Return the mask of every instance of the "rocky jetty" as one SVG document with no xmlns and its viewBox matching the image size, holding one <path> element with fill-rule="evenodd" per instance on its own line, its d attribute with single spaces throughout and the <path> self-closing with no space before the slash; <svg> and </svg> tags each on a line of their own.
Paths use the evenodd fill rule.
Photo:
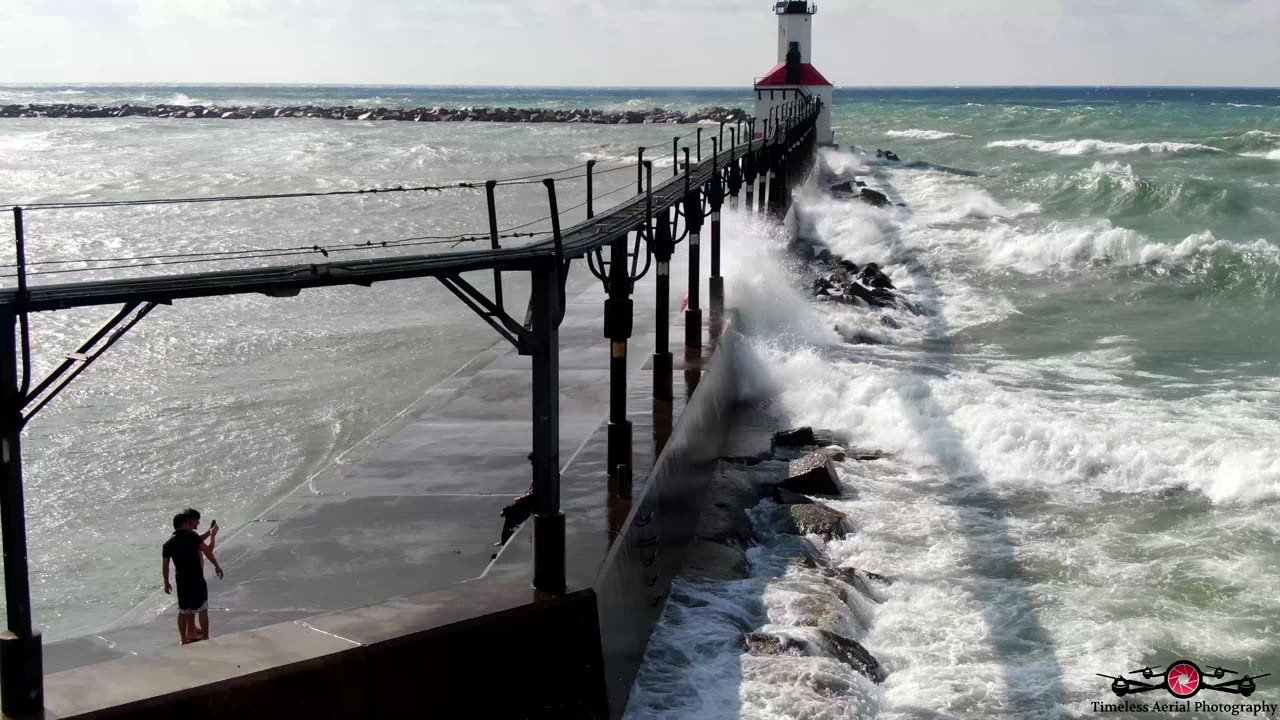
<svg viewBox="0 0 1280 720">
<path fill-rule="evenodd" d="M 460 107 L 375 108 L 346 106 L 338 107 L 307 105 L 293 106 L 161 105 L 148 106 L 130 105 L 106 106 L 73 104 L 0 104 L 0 118 L 101 118 L 146 117 L 177 119 L 208 119 L 231 120 L 283 118 L 301 118 L 370 121 L 554 123 L 623 124 L 685 124 L 702 122 L 733 123 L 748 118 L 743 110 L 716 106 L 688 112 L 655 108 L 650 110 L 534 109 L 483 107 Z"/>
<path fill-rule="evenodd" d="M 812 281 L 811 294 L 818 300 L 876 308 L 899 307 L 915 314 L 921 314 L 920 309 L 900 295 L 889 277 L 874 262 L 861 266 L 824 250 L 815 257 L 814 266 L 818 276 Z"/>
<path fill-rule="evenodd" d="M 745 581 L 753 576 L 750 548 L 758 543 L 775 543 L 770 537 L 795 536 L 781 545 L 794 553 L 783 572 L 764 570 L 789 601 L 784 623 L 769 610 L 766 624 L 744 632 L 741 649 L 754 656 L 821 657 L 841 664 L 876 683 L 884 682 L 889 672 L 856 638 L 865 634 L 866 609 L 886 600 L 881 589 L 889 584 L 889 578 L 865 570 L 834 565 L 823 544 L 844 537 L 855 530 L 847 515 L 818 498 L 844 496 L 833 462 L 858 462 L 857 458 L 877 458 L 882 455 L 872 450 L 845 449 L 836 433 L 805 426 L 773 433 L 769 451 L 750 456 L 723 457 L 703 503 L 693 541 L 686 554 L 682 575 L 693 582 L 716 583 Z M 833 692 L 854 692 L 853 683 L 842 689 L 825 688 Z"/>
</svg>

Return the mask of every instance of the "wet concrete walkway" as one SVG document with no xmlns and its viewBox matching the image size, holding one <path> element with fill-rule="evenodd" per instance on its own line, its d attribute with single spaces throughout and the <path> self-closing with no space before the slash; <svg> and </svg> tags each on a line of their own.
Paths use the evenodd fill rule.
<svg viewBox="0 0 1280 720">
<path fill-rule="evenodd" d="M 530 360 L 499 342 L 429 391 L 412 408 L 364 444 L 364 455 L 351 457 L 293 491 L 218 547 L 218 554 L 228 573 L 221 582 L 209 574 L 211 624 L 215 637 L 440 588 L 480 577 L 486 570 L 502 525 L 499 510 L 530 487 Z M 605 484 L 603 460 L 608 403 L 608 344 L 602 333 L 603 291 L 580 266 L 571 278 L 565 318 L 560 328 L 560 454 L 567 513 L 574 492 L 596 494 Z M 176 644 L 174 614 L 170 597 L 159 594 L 117 627 L 100 634 L 45 645 L 46 674 L 153 651 Z M 635 334 L 631 341 L 629 413 L 635 425 L 637 486 L 653 463 L 653 443 L 639 440 L 653 431 L 649 370 L 643 371 L 654 349 L 654 284 L 646 278 L 635 292 Z M 680 349 L 676 340 L 677 396 L 682 395 Z M 674 312 L 672 340 L 685 336 Z M 683 287 L 674 287 L 672 308 L 679 308 Z M 597 508 L 602 526 L 607 509 Z M 512 542 L 528 542 L 529 532 Z M 598 534 L 607 547 L 605 527 Z"/>
</svg>

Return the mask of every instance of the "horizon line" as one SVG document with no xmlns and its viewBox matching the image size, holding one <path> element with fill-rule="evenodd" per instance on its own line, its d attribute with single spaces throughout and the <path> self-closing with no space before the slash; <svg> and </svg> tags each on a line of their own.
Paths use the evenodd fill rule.
<svg viewBox="0 0 1280 720">
<path fill-rule="evenodd" d="M 59 86 L 100 87 L 222 87 L 367 88 L 466 89 L 590 90 L 753 90 L 753 85 L 519 85 L 442 83 L 438 84 L 398 83 L 323 83 L 301 82 L 182 82 L 160 81 L 118 81 L 96 82 L 73 81 L 0 82 L 0 87 L 55 87 Z M 931 90 L 968 89 L 1157 89 L 1180 90 L 1280 90 L 1279 86 L 1226 85 L 1120 84 L 915 84 L 887 85 L 836 85 L 835 89 L 862 90 L 927 89 Z"/>
</svg>

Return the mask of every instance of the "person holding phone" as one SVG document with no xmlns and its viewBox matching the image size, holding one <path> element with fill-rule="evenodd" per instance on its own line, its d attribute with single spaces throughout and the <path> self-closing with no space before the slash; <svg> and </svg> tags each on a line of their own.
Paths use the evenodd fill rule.
<svg viewBox="0 0 1280 720">
<path fill-rule="evenodd" d="M 196 533 L 200 518 L 198 511 L 189 508 L 173 517 L 174 533 L 164 544 L 162 550 L 162 571 L 165 594 L 172 594 L 173 588 L 170 582 L 170 565 L 172 561 L 176 574 L 178 609 L 178 627 L 182 645 L 209 638 L 209 625 L 207 609 L 208 590 L 203 571 L 203 558 L 207 558 L 214 567 L 219 580 L 224 576 L 223 570 L 213 553 L 213 545 L 216 541 L 217 525 L 215 521 L 204 535 Z M 197 615 L 200 621 L 198 631 L 195 622 Z"/>
</svg>

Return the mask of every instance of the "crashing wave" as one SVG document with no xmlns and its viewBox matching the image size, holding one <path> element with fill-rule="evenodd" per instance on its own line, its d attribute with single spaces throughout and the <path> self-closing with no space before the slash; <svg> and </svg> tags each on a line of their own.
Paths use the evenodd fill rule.
<svg viewBox="0 0 1280 720">
<path fill-rule="evenodd" d="M 1095 161 L 1091 166 L 1069 174 L 1051 175 L 1034 182 L 1052 194 L 1051 205 L 1069 208 L 1074 212 L 1107 215 L 1172 211 L 1197 218 L 1247 215 L 1253 211 L 1249 199 L 1236 184 L 1209 177 L 1186 177 L 1179 179 L 1155 179 L 1142 176 L 1128 162 L 1114 161 Z"/>
<path fill-rule="evenodd" d="M 1072 139 L 1060 141 L 1050 141 L 1031 139 L 1017 139 L 989 142 L 987 148 L 1003 148 L 1024 149 L 1067 156 L 1076 156 L 1094 154 L 1105 154 L 1112 155 L 1144 152 L 1151 153 L 1206 152 L 1220 153 L 1224 151 L 1219 148 L 1198 143 L 1164 142 L 1123 143 L 1094 139 Z"/>
<path fill-rule="evenodd" d="M 906 130 L 892 130 L 887 132 L 886 136 L 922 140 L 937 140 L 963 138 L 970 138 L 973 136 L 957 133 L 933 130 L 913 129 Z"/>
<path fill-rule="evenodd" d="M 1102 221 L 1088 224 L 1054 223 L 1036 230 L 1027 230 L 1007 225 L 956 229 L 944 240 L 966 244 L 978 263 L 989 268 L 1001 268 L 1025 274 L 1038 274 L 1050 271 L 1081 269 L 1096 265 L 1123 267 L 1151 266 L 1158 270 L 1185 270 L 1211 275 L 1245 266 L 1270 269 L 1265 275 L 1274 276 L 1280 269 L 1280 247 L 1263 239 L 1245 243 L 1219 239 L 1209 232 L 1194 233 L 1175 244 L 1158 242 L 1137 231 Z"/>
</svg>

